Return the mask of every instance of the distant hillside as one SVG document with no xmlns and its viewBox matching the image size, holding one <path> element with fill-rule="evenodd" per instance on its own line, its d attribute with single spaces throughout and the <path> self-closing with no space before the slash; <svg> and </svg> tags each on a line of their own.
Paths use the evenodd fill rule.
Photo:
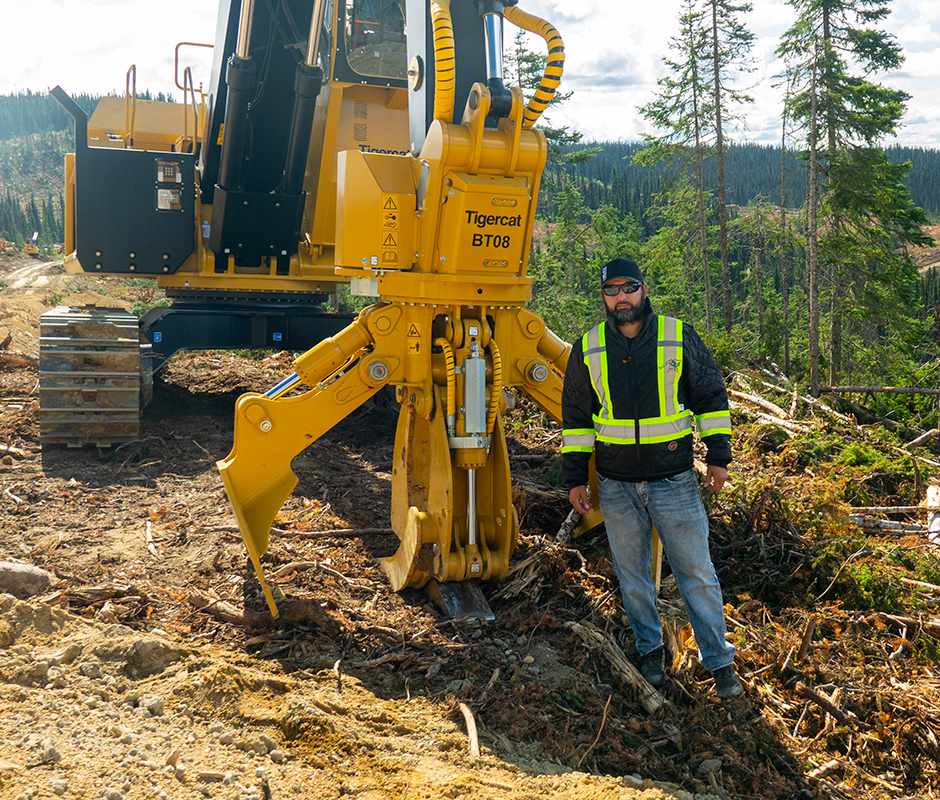
<svg viewBox="0 0 940 800">
<path fill-rule="evenodd" d="M 0 236 L 19 243 L 37 230 L 44 245 L 61 242 L 64 236 L 63 214 L 64 154 L 74 148 L 73 121 L 50 95 L 28 91 L 13 95 L 0 95 Z M 639 143 L 603 142 L 588 144 L 600 148 L 597 156 L 579 165 L 551 168 L 545 178 L 540 204 L 550 218 L 555 215 L 553 186 L 562 178 L 574 180 L 588 208 L 610 205 L 623 215 L 634 216 L 646 236 L 654 233 L 646 214 L 662 179 L 662 169 L 634 165 L 633 158 L 640 148 Z M 728 204 L 744 206 L 758 197 L 776 205 L 780 196 L 780 147 L 749 144 L 730 146 L 727 157 Z M 887 151 L 894 161 L 912 163 L 906 182 L 913 201 L 934 218 L 940 217 L 940 152 L 924 148 L 891 147 Z M 787 154 L 787 206 L 801 207 L 805 198 L 805 174 L 802 162 L 791 153 Z M 90 95 L 79 95 L 73 98 L 90 116 L 100 98 Z M 706 161 L 707 181 L 713 182 L 714 159 Z M 141 93 L 142 98 L 164 100 L 169 98 Z"/>
</svg>

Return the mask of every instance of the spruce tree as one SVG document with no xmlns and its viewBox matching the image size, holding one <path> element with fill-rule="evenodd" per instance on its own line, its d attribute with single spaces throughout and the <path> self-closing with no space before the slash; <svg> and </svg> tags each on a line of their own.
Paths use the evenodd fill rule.
<svg viewBox="0 0 940 800">
<path fill-rule="evenodd" d="M 788 0 L 799 15 L 793 26 L 785 33 L 777 52 L 787 63 L 786 75 L 792 89 L 787 99 L 787 114 L 799 126 L 809 151 L 809 207 L 808 248 L 810 254 L 811 380 L 814 391 L 818 389 L 818 321 L 819 287 L 818 270 L 825 270 L 830 282 L 830 383 L 838 383 L 842 364 L 843 321 L 847 315 L 860 320 L 866 317 L 900 323 L 910 304 L 916 272 L 904 246 L 929 242 L 921 227 L 927 221 L 924 212 L 913 205 L 902 180 L 909 166 L 893 164 L 877 143 L 897 130 L 909 95 L 873 80 L 873 74 L 896 69 L 903 63 L 903 54 L 892 34 L 874 27 L 890 13 L 887 0 Z"/>
</svg>

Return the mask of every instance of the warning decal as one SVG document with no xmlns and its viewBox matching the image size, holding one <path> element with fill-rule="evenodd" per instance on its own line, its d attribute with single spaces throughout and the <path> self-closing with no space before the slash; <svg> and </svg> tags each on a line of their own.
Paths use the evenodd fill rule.
<svg viewBox="0 0 940 800">
<path fill-rule="evenodd" d="M 415 338 L 421 336 L 420 327 L 419 323 L 412 322 L 409 326 L 407 333 L 407 338 Z"/>
<path fill-rule="evenodd" d="M 383 205 L 382 207 L 384 211 L 398 211 L 398 203 L 394 195 L 383 195 Z"/>
</svg>

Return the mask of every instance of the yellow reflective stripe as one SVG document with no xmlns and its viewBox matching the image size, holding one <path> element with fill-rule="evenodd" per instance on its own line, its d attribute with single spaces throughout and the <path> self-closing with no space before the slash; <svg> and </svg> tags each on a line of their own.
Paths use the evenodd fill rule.
<svg viewBox="0 0 940 800">
<path fill-rule="evenodd" d="M 569 446 L 563 445 L 561 449 L 561 453 L 582 452 L 589 453 L 593 453 L 594 449 L 594 445 L 588 446 Z"/>
<path fill-rule="evenodd" d="M 716 412 L 711 412 L 700 415 L 696 415 L 696 425 L 701 436 L 705 436 L 717 434 L 723 434 L 732 435 L 730 411 L 718 411 Z"/>
<path fill-rule="evenodd" d="M 605 376 L 606 358 L 605 345 L 601 326 L 597 326 L 586 333 L 582 339 L 582 348 L 584 361 L 589 371 L 592 385 L 599 400 L 602 414 L 609 416 L 608 398 L 609 394 L 608 387 Z"/>
</svg>

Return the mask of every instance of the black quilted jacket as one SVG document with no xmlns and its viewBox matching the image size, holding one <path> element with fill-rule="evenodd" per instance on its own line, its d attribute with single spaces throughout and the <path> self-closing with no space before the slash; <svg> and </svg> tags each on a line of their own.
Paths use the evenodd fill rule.
<svg viewBox="0 0 940 800">
<path fill-rule="evenodd" d="M 630 341 L 609 322 L 605 322 L 612 412 L 615 418 L 639 419 L 658 416 L 660 412 L 657 379 L 657 320 L 647 300 L 647 315 L 640 333 Z M 673 442 L 621 445 L 597 442 L 595 447 L 597 472 L 604 477 L 627 482 L 636 482 L 666 478 L 690 469 L 693 462 L 693 436 L 684 436 Z M 678 395 L 679 402 L 696 415 L 728 409 L 728 400 L 723 378 L 705 343 L 690 324 L 683 325 L 683 364 Z M 592 414 L 599 412 L 600 406 L 582 356 L 582 342 L 579 338 L 574 344 L 568 362 L 562 397 L 563 424 L 565 429 L 593 429 Z M 563 455 L 563 475 L 570 488 L 588 483 L 590 452 L 568 452 Z M 726 467 L 731 460 L 730 435 L 713 434 L 704 438 L 707 448 L 706 464 Z"/>
</svg>

